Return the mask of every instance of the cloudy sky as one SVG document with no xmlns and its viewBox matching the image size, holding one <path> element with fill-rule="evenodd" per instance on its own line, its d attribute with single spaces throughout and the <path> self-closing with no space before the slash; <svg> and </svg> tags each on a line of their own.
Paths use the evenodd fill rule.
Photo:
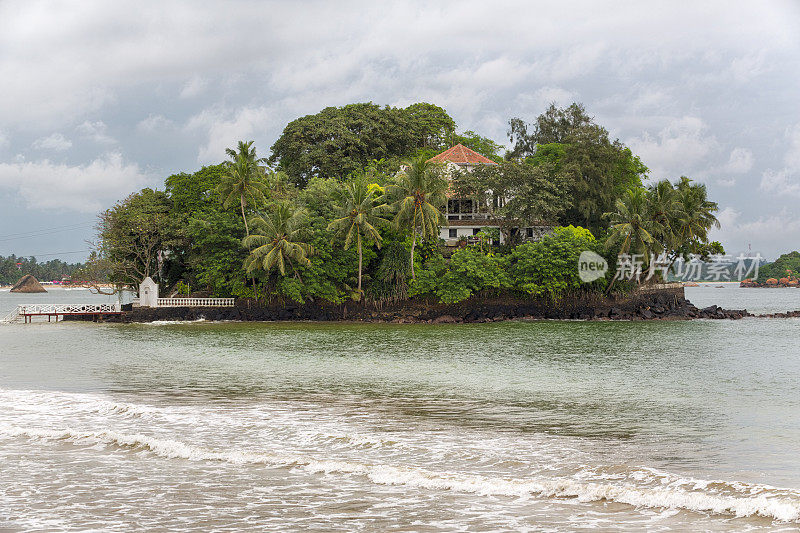
<svg viewBox="0 0 800 533">
<path fill-rule="evenodd" d="M 0 0 L 0 253 L 82 260 L 97 212 L 143 186 L 161 186 L 167 175 L 223 160 L 225 148 L 240 139 L 253 139 L 264 156 L 287 122 L 328 106 L 367 101 L 402 106 L 423 100 L 445 107 L 462 130 L 471 129 L 505 144 L 507 120 L 514 115 L 531 121 L 551 102 L 564 105 L 576 100 L 648 164 L 653 178 L 688 176 L 706 183 L 720 205 L 723 228 L 716 235 L 734 254 L 749 248 L 770 257 L 800 246 L 800 3 L 787 1 L 603 2 L 342 2 L 63 2 Z"/>
</svg>

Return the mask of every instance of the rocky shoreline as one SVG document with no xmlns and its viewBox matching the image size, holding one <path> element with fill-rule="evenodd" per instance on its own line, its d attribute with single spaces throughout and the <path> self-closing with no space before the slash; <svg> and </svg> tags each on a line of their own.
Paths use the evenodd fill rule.
<svg viewBox="0 0 800 533">
<path fill-rule="evenodd" d="M 715 305 L 700 309 L 685 298 L 683 287 L 672 288 L 640 291 L 634 294 L 608 297 L 596 294 L 565 297 L 555 303 L 544 300 L 501 298 L 475 298 L 456 304 L 449 305 L 423 301 L 407 301 L 379 306 L 359 304 L 354 302 L 339 305 L 311 303 L 300 304 L 262 305 L 252 301 L 238 301 L 235 307 L 209 307 L 129 308 L 119 317 L 107 317 L 106 321 L 141 323 L 160 321 L 258 321 L 372 322 L 376 323 L 421 324 L 483 323 L 511 320 L 651 320 L 735 319 L 754 316 L 746 310 L 726 310 Z"/>
<path fill-rule="evenodd" d="M 800 282 L 797 278 L 791 277 L 785 277 L 779 279 L 773 278 L 769 278 L 764 282 L 761 283 L 751 279 L 746 279 L 740 282 L 740 288 L 796 288 L 800 287 Z"/>
</svg>

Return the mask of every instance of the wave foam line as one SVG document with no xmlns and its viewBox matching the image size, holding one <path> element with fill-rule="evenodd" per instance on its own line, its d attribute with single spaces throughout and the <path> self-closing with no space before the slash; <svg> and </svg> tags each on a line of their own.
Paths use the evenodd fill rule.
<svg viewBox="0 0 800 533">
<path fill-rule="evenodd" d="M 191 422 L 200 418 L 195 414 L 179 408 L 167 408 L 116 401 L 88 394 L 27 390 L 8 390 L 0 389 L 0 406 L 13 411 L 32 412 L 57 416 L 63 416 L 58 411 L 65 411 L 72 415 L 79 411 L 83 413 L 106 415 L 119 415 L 132 418 L 166 418 L 173 422 L 182 421 Z"/>
<path fill-rule="evenodd" d="M 439 473 L 419 468 L 403 468 L 386 465 L 374 465 L 332 460 L 315 460 L 300 456 L 284 456 L 238 451 L 215 451 L 169 439 L 164 439 L 138 434 L 123 434 L 111 431 L 81 433 L 68 429 L 60 431 L 29 429 L 12 426 L 0 427 L 0 433 L 13 437 L 24 437 L 48 441 L 64 441 L 76 444 L 101 444 L 151 452 L 159 457 L 199 461 L 218 461 L 235 464 L 262 464 L 281 467 L 298 467 L 312 473 L 335 473 L 364 476 L 373 483 L 385 485 L 400 485 L 433 490 L 447 490 L 485 495 L 498 495 L 521 497 L 532 495 L 555 498 L 577 498 L 580 502 L 613 501 L 639 507 L 680 509 L 741 517 L 757 515 L 785 522 L 800 521 L 800 498 L 761 494 L 757 496 L 732 496 L 699 491 L 689 491 L 672 487 L 638 487 L 629 483 L 617 484 L 538 476 L 527 480 L 500 478 L 458 473 Z M 741 484 L 744 490 L 748 484 Z"/>
</svg>

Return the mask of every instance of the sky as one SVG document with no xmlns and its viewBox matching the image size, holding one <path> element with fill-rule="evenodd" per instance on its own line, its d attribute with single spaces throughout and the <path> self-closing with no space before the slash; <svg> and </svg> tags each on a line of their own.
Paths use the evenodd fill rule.
<svg viewBox="0 0 800 533">
<path fill-rule="evenodd" d="M 707 184 L 711 198 L 719 203 L 722 228 L 714 234 L 732 255 L 751 250 L 769 258 L 800 247 L 800 2 L 782 1 L 625 2 L 494 2 L 463 0 L 456 2 L 160 2 L 54 2 L 0 0 L 0 253 L 79 261 L 86 257 L 98 212 L 142 187 L 161 187 L 165 177 L 225 160 L 224 149 L 251 138 L 264 157 L 288 121 L 328 107 L 368 101 L 400 107 L 423 101 L 444 107 L 462 130 L 473 130 L 506 145 L 509 117 L 533 121 L 550 104 L 584 103 L 588 113 L 634 151 L 650 169 L 650 179 L 688 177 Z"/>
</svg>

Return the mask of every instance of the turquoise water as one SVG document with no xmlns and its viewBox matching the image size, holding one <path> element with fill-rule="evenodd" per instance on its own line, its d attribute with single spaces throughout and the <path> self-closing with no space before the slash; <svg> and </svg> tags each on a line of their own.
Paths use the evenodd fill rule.
<svg viewBox="0 0 800 533">
<path fill-rule="evenodd" d="M 739 321 L 646 322 L 513 322 L 475 325 L 261 324 L 208 323 L 133 325 L 71 323 L 0 326 L 0 525 L 14 529 L 193 530 L 258 528 L 288 531 L 402 531 L 573 530 L 580 527 L 620 530 L 796 530 L 800 520 L 800 347 L 800 319 L 746 319 Z M 751 290 L 713 285 L 686 290 L 693 303 L 768 312 L 800 309 L 800 289 Z M 84 301 L 92 296 L 60 294 L 60 298 Z M 0 311 L 13 297 L 0 292 Z"/>
</svg>

